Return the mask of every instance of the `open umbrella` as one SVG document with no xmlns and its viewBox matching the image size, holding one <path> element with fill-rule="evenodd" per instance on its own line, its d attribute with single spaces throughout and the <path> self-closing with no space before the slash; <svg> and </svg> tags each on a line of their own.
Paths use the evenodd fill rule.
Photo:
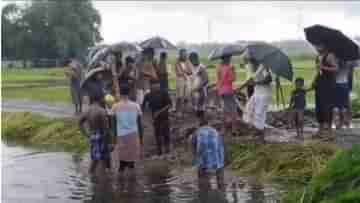
<svg viewBox="0 0 360 203">
<path fill-rule="evenodd" d="M 122 53 L 127 52 L 139 52 L 143 49 L 140 46 L 134 43 L 131 43 L 123 41 L 123 42 L 116 43 L 110 46 L 110 49 L 111 47 L 112 51 L 117 52 L 124 52 Z"/>
<path fill-rule="evenodd" d="M 101 49 L 96 52 L 95 54 L 90 60 L 88 64 L 88 70 L 95 68 L 99 63 L 101 61 L 105 59 L 105 58 L 111 50 L 110 47 L 105 47 Z"/>
<path fill-rule="evenodd" d="M 320 25 L 314 25 L 304 29 L 306 38 L 311 44 L 316 45 L 321 44 L 331 51 L 339 58 L 345 60 L 355 60 L 360 58 L 360 53 L 359 46 L 353 41 L 342 33 L 341 31 Z"/>
<path fill-rule="evenodd" d="M 243 53 L 244 49 L 244 47 L 240 45 L 235 44 L 231 44 L 231 45 L 224 46 L 222 47 L 216 48 L 210 53 L 208 58 L 211 60 L 213 60 L 222 59 L 220 58 L 224 56 L 235 55 L 239 55 Z"/>
<path fill-rule="evenodd" d="M 272 45 L 265 43 L 253 43 L 255 44 L 250 44 L 245 47 L 246 53 L 248 56 L 255 59 L 266 66 L 266 67 L 270 68 L 273 73 L 284 78 L 289 80 L 292 81 L 293 77 L 293 68 L 291 63 L 287 55 L 278 48 Z"/>
<path fill-rule="evenodd" d="M 177 47 L 170 42 L 168 40 L 161 37 L 153 37 L 151 38 L 146 40 L 140 43 L 140 46 L 143 48 L 163 49 L 176 49 Z"/>
<path fill-rule="evenodd" d="M 105 81 L 110 81 L 112 78 L 112 74 L 111 70 L 100 67 L 101 68 L 95 68 L 91 70 L 86 73 L 84 78 L 81 82 L 80 86 L 82 87 L 80 88 L 86 88 L 87 85 L 93 78 L 97 73 L 102 73 L 104 82 Z"/>
</svg>

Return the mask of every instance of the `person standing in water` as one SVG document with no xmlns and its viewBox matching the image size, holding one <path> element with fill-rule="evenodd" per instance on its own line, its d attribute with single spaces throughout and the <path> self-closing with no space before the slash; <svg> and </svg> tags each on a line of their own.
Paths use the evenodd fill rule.
<svg viewBox="0 0 360 203">
<path fill-rule="evenodd" d="M 115 104 L 113 106 L 111 111 L 114 115 L 116 119 L 116 133 L 117 137 L 116 142 L 116 152 L 119 158 L 119 166 L 118 170 L 121 176 L 122 176 L 126 168 L 130 169 L 134 176 L 135 163 L 140 160 L 142 137 L 139 136 L 138 119 L 142 114 L 140 107 L 138 104 L 129 100 L 129 87 L 127 83 L 122 83 L 119 85 L 120 89 L 120 100 Z"/>
<path fill-rule="evenodd" d="M 111 139 L 108 131 L 109 129 L 106 110 L 102 107 L 101 103 L 103 98 L 102 98 L 97 94 L 93 94 L 95 95 L 90 95 L 92 103 L 90 105 L 87 111 L 82 114 L 79 122 L 80 128 L 84 135 L 88 135 L 90 144 L 90 150 L 91 162 L 89 172 L 94 173 L 97 168 L 100 162 L 103 166 L 103 168 L 110 170 L 110 160 L 111 160 L 110 156 L 111 146 L 110 148 Z M 86 131 L 84 125 L 87 121 L 89 128 L 89 132 Z"/>
<path fill-rule="evenodd" d="M 161 89 L 159 81 L 152 81 L 151 88 L 151 92 L 146 95 L 143 104 L 143 110 L 148 103 L 152 113 L 154 128 L 154 133 L 158 150 L 158 155 L 161 156 L 165 151 L 166 155 L 170 153 L 170 132 L 169 109 L 171 108 L 172 104 L 169 94 L 166 90 Z"/>
<path fill-rule="evenodd" d="M 213 170 L 216 172 L 217 184 L 221 187 L 223 186 L 224 172 L 224 164 L 225 160 L 224 155 L 224 144 L 223 137 L 219 134 L 217 130 L 209 125 L 206 116 L 202 116 L 200 120 L 199 127 L 193 134 L 190 139 L 192 148 L 192 152 L 194 156 L 194 164 L 198 170 L 198 177 L 207 179 L 210 171 Z"/>
<path fill-rule="evenodd" d="M 233 136 L 236 133 L 235 130 L 235 123 L 237 116 L 237 104 L 234 92 L 233 84 L 236 80 L 236 76 L 235 69 L 233 65 L 231 65 L 231 55 L 227 55 L 229 56 L 223 56 L 222 58 L 222 62 L 217 67 L 217 89 L 218 95 L 222 98 L 224 106 L 225 120 L 225 129 L 228 129 Z"/>
<path fill-rule="evenodd" d="M 190 84 L 189 86 L 190 80 L 190 76 L 192 73 L 191 63 L 189 61 L 188 62 L 186 49 L 181 49 L 179 52 L 179 57 L 175 65 L 176 81 L 176 109 L 178 113 L 182 116 L 185 112 L 184 111 L 189 99 L 189 92 Z"/>
<path fill-rule="evenodd" d="M 194 108 L 196 112 L 197 117 L 200 118 L 204 116 L 206 108 L 207 91 L 209 79 L 208 77 L 208 73 L 205 65 L 201 64 L 199 58 L 198 54 L 196 52 L 192 52 L 189 56 L 189 59 L 193 66 L 193 76 L 194 84 L 192 88 L 192 95 L 194 102 Z"/>
</svg>

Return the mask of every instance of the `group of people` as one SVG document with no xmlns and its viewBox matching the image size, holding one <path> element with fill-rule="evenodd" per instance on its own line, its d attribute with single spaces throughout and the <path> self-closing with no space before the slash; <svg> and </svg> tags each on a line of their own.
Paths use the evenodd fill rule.
<svg viewBox="0 0 360 203">
<path fill-rule="evenodd" d="M 123 66 L 121 53 L 110 53 L 101 64 L 103 68 L 111 72 L 112 80 L 105 80 L 103 72 L 96 73 L 87 89 L 90 100 L 90 105 L 87 111 L 82 114 L 80 120 L 80 125 L 90 140 L 92 164 L 89 171 L 94 171 L 99 162 L 103 162 L 106 169 L 111 169 L 110 151 L 115 150 L 119 158 L 119 172 L 124 172 L 126 168 L 135 169 L 135 162 L 141 159 L 143 140 L 143 133 L 142 114 L 147 108 L 151 109 L 154 132 L 157 148 L 157 155 L 169 155 L 171 141 L 169 111 L 173 105 L 169 92 L 169 77 L 167 61 L 167 53 L 161 52 L 159 63 L 154 57 L 155 53 L 153 48 L 145 48 L 140 57 L 134 58 L 128 55 Z M 222 134 L 229 135 L 236 134 L 236 122 L 239 118 L 238 110 L 239 106 L 235 91 L 236 71 L 231 62 L 232 55 L 224 55 L 216 68 L 216 91 L 223 104 L 225 132 L 220 132 L 209 125 L 206 111 L 208 90 L 210 83 L 206 65 L 201 64 L 198 53 L 194 52 L 188 54 L 186 49 L 181 49 L 175 65 L 176 85 L 176 114 L 179 118 L 183 118 L 189 106 L 199 120 L 199 128 L 193 134 L 191 141 L 195 158 L 195 162 L 199 169 L 199 176 L 209 169 L 215 169 L 219 177 L 223 176 L 224 158 L 224 143 Z M 298 136 L 303 138 L 304 112 L 306 105 L 306 92 L 315 89 L 316 113 L 319 124 L 319 136 L 330 129 L 335 116 L 339 117 L 336 127 L 348 126 L 351 115 L 350 102 L 351 77 L 354 64 L 339 61 L 335 55 L 322 47 L 318 46 L 317 74 L 313 83 L 309 88 L 305 88 L 304 78 L 296 78 L 295 83 L 295 89 L 292 93 L 290 104 Z M 272 101 L 272 88 L 273 74 L 269 68 L 246 53 L 243 56 L 247 73 L 247 79 L 240 85 L 239 90 L 247 88 L 248 100 L 241 120 L 253 127 L 260 142 L 265 142 L 266 115 Z M 79 67 L 78 63 L 72 62 L 69 67 Z M 78 89 L 79 84 L 75 82 L 71 85 Z M 84 123 L 88 123 L 88 131 L 85 130 Z M 81 111 L 81 105 L 76 107 L 77 112 Z"/>
</svg>

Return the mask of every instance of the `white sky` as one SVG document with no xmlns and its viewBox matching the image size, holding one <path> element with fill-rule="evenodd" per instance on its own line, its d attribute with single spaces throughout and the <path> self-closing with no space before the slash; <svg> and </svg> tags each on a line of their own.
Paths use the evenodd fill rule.
<svg viewBox="0 0 360 203">
<path fill-rule="evenodd" d="M 155 2 L 147 1 L 98 1 L 93 2 L 96 9 L 98 9 L 102 17 L 102 23 L 101 32 L 105 43 L 111 43 L 124 40 L 129 41 L 141 41 L 155 35 L 159 35 L 164 37 L 175 43 L 180 41 L 193 42 L 205 42 L 209 40 L 220 42 L 231 42 L 239 40 L 259 40 L 274 41 L 288 39 L 295 39 L 304 38 L 304 36 L 302 28 L 314 24 L 321 24 L 330 26 L 341 30 L 346 34 L 352 37 L 356 35 L 360 35 L 360 1 L 339 2 L 319 1 L 320 2 L 310 1 L 300 2 L 296 1 L 280 2 L 257 2 L 240 1 L 236 2 L 232 1 L 225 2 L 187 1 L 159 1 Z M 209 18 L 211 21 L 211 37 L 208 36 L 208 24 Z M 9 3 L 9 1 L 1 2 L 1 5 Z"/>
<path fill-rule="evenodd" d="M 321 24 L 330 26 L 341 30 L 352 37 L 360 34 L 359 21 L 360 23 L 360 2 L 351 1 L 349 2 L 294 2 L 248 2 L 244 1 L 234 2 L 188 2 L 190 1 L 176 2 L 171 1 L 145 2 L 133 1 L 127 2 L 105 1 L 94 1 L 94 5 L 101 13 L 103 22 L 101 31 L 104 38 L 104 43 L 110 43 L 122 40 L 137 41 L 143 40 L 154 35 L 160 35 L 174 42 L 184 41 L 191 42 L 203 42 L 208 41 L 208 19 L 212 20 L 212 28 L 211 37 L 212 41 L 225 42 L 232 42 L 238 40 L 261 40 L 272 41 L 288 39 L 294 39 L 305 38 L 301 28 L 314 24 Z"/>
</svg>

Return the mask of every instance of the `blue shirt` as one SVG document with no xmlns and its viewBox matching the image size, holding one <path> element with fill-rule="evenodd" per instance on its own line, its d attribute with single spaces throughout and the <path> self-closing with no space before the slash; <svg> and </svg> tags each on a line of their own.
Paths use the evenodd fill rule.
<svg viewBox="0 0 360 203">
<path fill-rule="evenodd" d="M 192 142 L 195 147 L 195 165 L 203 169 L 214 169 L 212 170 L 220 169 L 224 167 L 224 145 L 223 140 L 215 129 L 209 126 L 204 126 L 197 130 L 192 138 Z"/>
</svg>

